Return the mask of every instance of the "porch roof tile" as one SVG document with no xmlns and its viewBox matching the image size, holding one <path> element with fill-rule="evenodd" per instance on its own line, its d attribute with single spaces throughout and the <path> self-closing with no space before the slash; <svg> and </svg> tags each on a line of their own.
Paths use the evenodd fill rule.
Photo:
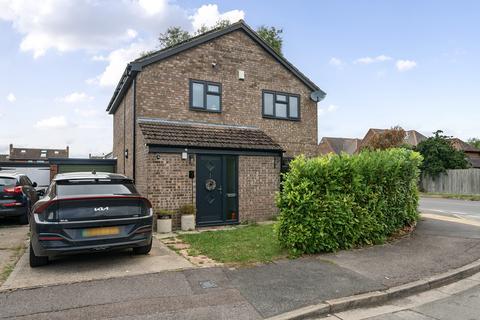
<svg viewBox="0 0 480 320">
<path fill-rule="evenodd" d="M 283 152 L 282 148 L 269 136 L 260 129 L 253 127 L 213 124 L 177 121 L 173 121 L 160 119 L 145 119 L 139 119 L 140 129 L 145 139 L 145 144 L 150 145 L 172 147 L 204 148 L 227 149 L 270 151 Z"/>
</svg>

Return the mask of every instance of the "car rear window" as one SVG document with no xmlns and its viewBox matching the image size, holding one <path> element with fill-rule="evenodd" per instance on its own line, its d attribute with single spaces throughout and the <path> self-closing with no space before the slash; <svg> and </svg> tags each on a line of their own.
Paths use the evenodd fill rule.
<svg viewBox="0 0 480 320">
<path fill-rule="evenodd" d="M 16 184 L 16 180 L 15 178 L 5 177 L 0 177 L 0 186 L 11 186 Z"/>
<path fill-rule="evenodd" d="M 62 196 L 73 196 L 96 195 L 126 195 L 137 194 L 134 184 L 130 181 L 116 180 L 118 181 L 112 180 L 66 180 L 64 181 L 57 181 L 57 195 Z"/>
</svg>

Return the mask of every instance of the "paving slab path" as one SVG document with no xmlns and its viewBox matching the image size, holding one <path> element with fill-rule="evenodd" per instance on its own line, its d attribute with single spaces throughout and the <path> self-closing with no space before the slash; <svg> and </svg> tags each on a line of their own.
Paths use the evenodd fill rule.
<svg viewBox="0 0 480 320">
<path fill-rule="evenodd" d="M 410 235 L 388 244 L 332 254 L 315 255 L 293 260 L 282 260 L 263 265 L 238 268 L 215 267 L 211 268 L 195 268 L 184 270 L 155 273 L 43 287 L 25 290 L 0 291 L 0 318 L 18 317 L 28 319 L 79 319 L 86 318 L 145 319 L 262 319 L 331 299 L 378 290 L 424 278 L 465 265 L 480 258 L 480 226 L 469 224 L 467 220 L 447 221 L 430 214 L 427 218 L 421 219 L 416 230 Z M 69 267 L 73 275 L 75 270 L 73 262 Z"/>
</svg>

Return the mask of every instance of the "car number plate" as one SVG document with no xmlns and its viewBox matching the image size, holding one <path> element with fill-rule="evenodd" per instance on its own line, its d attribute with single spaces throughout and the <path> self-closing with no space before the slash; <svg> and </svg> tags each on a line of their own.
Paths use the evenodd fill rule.
<svg viewBox="0 0 480 320">
<path fill-rule="evenodd" d="M 82 230 L 82 236 L 85 237 L 93 237 L 102 236 L 113 235 L 117 235 L 121 232 L 119 227 L 103 227 L 101 228 L 94 228 L 86 229 Z"/>
</svg>

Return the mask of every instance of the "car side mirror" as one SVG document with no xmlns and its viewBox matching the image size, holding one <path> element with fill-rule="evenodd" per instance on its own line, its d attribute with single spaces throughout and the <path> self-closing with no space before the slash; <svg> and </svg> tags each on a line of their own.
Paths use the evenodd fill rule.
<svg viewBox="0 0 480 320">
<path fill-rule="evenodd" d="M 32 185 L 34 188 L 38 186 L 36 182 L 33 182 Z"/>
</svg>

